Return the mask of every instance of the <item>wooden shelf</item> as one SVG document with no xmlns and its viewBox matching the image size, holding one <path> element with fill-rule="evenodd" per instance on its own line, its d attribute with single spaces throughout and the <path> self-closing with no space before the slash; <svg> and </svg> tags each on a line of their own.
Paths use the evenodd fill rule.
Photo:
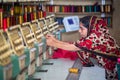
<svg viewBox="0 0 120 80">
<path fill-rule="evenodd" d="M 67 12 L 56 12 L 58 13 L 54 12 L 47 12 L 48 15 L 53 14 L 57 16 L 55 17 L 63 17 L 67 16 L 76 15 L 82 17 L 80 16 L 91 15 L 101 16 L 102 13 L 100 12 L 72 12 L 74 13 L 70 12 L 69 13 Z M 105 13 L 105 16 L 108 17 L 112 17 L 112 14 L 110 13 Z"/>
<path fill-rule="evenodd" d="M 4 3 L 13 2 L 17 2 L 17 0 L 0 0 Z"/>
<path fill-rule="evenodd" d="M 96 0 L 73 0 L 75 1 L 96 1 Z M 74 1 L 72 0 L 66 0 L 67 1 Z M 111 0 L 105 0 L 108 1 L 113 1 Z M 59 1 L 57 0 L 52 0 L 55 1 Z M 61 1 L 65 1 L 65 0 L 61 0 Z M 102 0 L 98 0 L 97 1 L 101 1 Z"/>
<path fill-rule="evenodd" d="M 7 3 L 20 2 L 26 2 L 24 3 L 31 2 L 46 2 L 51 0 L 0 0 L 0 3 Z"/>
<path fill-rule="evenodd" d="M 51 2 L 47 3 L 49 5 L 94 5 L 95 3 L 99 3 L 97 4 L 102 5 L 102 1 L 100 0 L 53 0 L 52 4 Z M 106 0 L 105 3 L 106 4 L 111 4 L 113 2 L 110 0 Z M 74 2 L 73 3 L 73 1 L 74 1 Z"/>
<path fill-rule="evenodd" d="M 26 0 L 28 1 L 22 0 L 18 0 L 18 2 L 46 2 L 50 0 Z"/>
</svg>

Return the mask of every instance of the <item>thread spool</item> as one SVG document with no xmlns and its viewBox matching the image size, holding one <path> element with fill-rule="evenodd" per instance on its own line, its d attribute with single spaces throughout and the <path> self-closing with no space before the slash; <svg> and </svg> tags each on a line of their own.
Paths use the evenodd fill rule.
<svg viewBox="0 0 120 80">
<path fill-rule="evenodd" d="M 105 12 L 107 12 L 108 8 L 106 4 L 105 7 Z"/>
<path fill-rule="evenodd" d="M 41 33 L 41 30 L 38 30 L 34 33 L 39 34 Z"/>
<path fill-rule="evenodd" d="M 70 68 L 69 71 L 71 73 L 77 73 L 75 74 L 79 73 L 79 69 L 77 68 Z"/>
<path fill-rule="evenodd" d="M 24 11 L 25 9 L 25 13 L 29 12 L 28 11 L 28 10 L 26 5 Z"/>
<path fill-rule="evenodd" d="M 36 12 L 36 6 L 33 6 L 33 11 Z"/>
<path fill-rule="evenodd" d="M 27 13 L 25 13 L 24 16 L 24 22 L 27 22 Z"/>
<path fill-rule="evenodd" d="M 17 51 L 23 49 L 25 47 L 22 45 L 18 46 L 16 46 L 15 49 Z"/>
<path fill-rule="evenodd" d="M 35 21 L 37 18 L 36 12 L 33 13 L 34 19 Z"/>
<path fill-rule="evenodd" d="M 31 6 L 27 7 L 29 8 L 29 11 L 31 14 L 32 10 Z"/>
<path fill-rule="evenodd" d="M 19 17 L 19 24 L 22 24 L 23 22 L 23 16 L 21 14 Z"/>
<path fill-rule="evenodd" d="M 101 12 L 104 12 L 104 7 L 105 6 L 101 5 Z"/>
<path fill-rule="evenodd" d="M 2 29 L 3 23 L 3 11 L 4 10 L 0 9 L 0 29 Z"/>
<path fill-rule="evenodd" d="M 31 34 L 26 35 L 26 38 L 30 38 L 30 37 L 34 36 L 34 33 L 29 33 Z"/>
<path fill-rule="evenodd" d="M 40 38 L 40 40 L 43 35 L 41 34 L 37 36 L 37 40 L 38 39 Z"/>
<path fill-rule="evenodd" d="M 108 5 L 108 12 L 111 12 L 111 5 Z"/>
<path fill-rule="evenodd" d="M 29 40 L 28 39 L 27 43 L 30 44 L 34 42 L 36 40 L 33 38 Z"/>
<path fill-rule="evenodd" d="M 28 22 L 31 21 L 31 13 L 27 13 L 27 20 Z"/>
<path fill-rule="evenodd" d="M 43 11 L 43 16 L 41 17 L 46 17 L 46 13 L 47 12 Z"/>
<path fill-rule="evenodd" d="M 40 18 L 44 17 L 43 16 L 43 11 L 40 11 Z"/>
<path fill-rule="evenodd" d="M 3 30 L 6 31 L 7 27 L 7 17 L 4 17 L 3 20 Z"/>
<path fill-rule="evenodd" d="M 38 11 L 38 18 L 41 18 L 41 13 L 42 12 Z"/>
<path fill-rule="evenodd" d="M 10 17 L 7 17 L 7 27 L 11 26 L 10 25 Z"/>
<path fill-rule="evenodd" d="M 20 8 L 20 10 L 19 14 L 22 15 L 24 12 L 22 6 L 18 7 Z"/>
<path fill-rule="evenodd" d="M 18 44 L 22 42 L 22 38 L 18 38 L 20 39 L 17 39 L 13 42 L 16 44 Z"/>
<path fill-rule="evenodd" d="M 34 14 L 32 13 L 30 13 L 31 20 L 35 19 L 34 18 Z"/>
<path fill-rule="evenodd" d="M 15 15 L 14 14 L 14 8 L 12 7 L 10 11 L 11 16 Z"/>
<path fill-rule="evenodd" d="M 1 47 L 0 48 L 0 52 L 1 52 L 9 48 L 9 45 L 5 45 Z"/>
</svg>

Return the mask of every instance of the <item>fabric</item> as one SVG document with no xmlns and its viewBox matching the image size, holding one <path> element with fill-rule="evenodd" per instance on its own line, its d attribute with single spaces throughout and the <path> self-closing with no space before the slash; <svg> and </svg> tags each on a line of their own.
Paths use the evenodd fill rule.
<svg viewBox="0 0 120 80">
<path fill-rule="evenodd" d="M 78 54 L 77 56 L 76 52 L 69 51 L 60 49 L 58 48 L 55 52 L 54 50 L 54 55 L 53 53 L 52 58 L 55 58 L 53 59 L 58 58 L 68 58 L 72 60 L 76 60 L 78 58 Z"/>
</svg>

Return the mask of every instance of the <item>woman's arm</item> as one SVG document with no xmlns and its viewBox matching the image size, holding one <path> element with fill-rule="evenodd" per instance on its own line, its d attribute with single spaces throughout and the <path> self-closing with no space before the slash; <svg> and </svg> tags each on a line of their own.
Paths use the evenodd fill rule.
<svg viewBox="0 0 120 80">
<path fill-rule="evenodd" d="M 76 51 L 81 50 L 74 45 L 75 44 L 71 44 L 66 42 L 60 41 L 58 41 L 54 43 L 54 47 L 60 48 L 65 50 Z"/>
<path fill-rule="evenodd" d="M 63 49 L 65 50 L 76 51 L 81 49 L 77 48 L 74 44 L 71 44 L 66 42 L 60 41 L 55 38 L 51 35 L 47 35 L 46 38 L 47 38 L 46 42 L 48 46 L 50 46 Z"/>
</svg>

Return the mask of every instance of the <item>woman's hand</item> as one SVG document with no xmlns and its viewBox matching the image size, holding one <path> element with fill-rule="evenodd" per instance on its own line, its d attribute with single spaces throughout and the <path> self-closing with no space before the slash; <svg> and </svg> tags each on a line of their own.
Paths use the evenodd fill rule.
<svg viewBox="0 0 120 80">
<path fill-rule="evenodd" d="M 46 42 L 48 46 L 52 46 L 56 43 L 57 39 L 53 36 L 55 35 L 47 34 L 46 37 Z"/>
<path fill-rule="evenodd" d="M 47 34 L 46 37 L 46 39 L 52 39 L 56 41 L 57 39 L 53 36 L 55 35 Z"/>
<path fill-rule="evenodd" d="M 54 40 L 50 38 L 47 38 L 46 40 L 46 44 L 49 46 L 53 46 L 54 42 Z"/>
<path fill-rule="evenodd" d="M 80 49 L 73 44 L 70 44 L 70 43 L 57 40 L 53 35 L 49 34 L 47 34 L 46 37 L 46 44 L 49 46 L 59 48 L 66 50 L 74 51 L 78 51 Z"/>
</svg>

